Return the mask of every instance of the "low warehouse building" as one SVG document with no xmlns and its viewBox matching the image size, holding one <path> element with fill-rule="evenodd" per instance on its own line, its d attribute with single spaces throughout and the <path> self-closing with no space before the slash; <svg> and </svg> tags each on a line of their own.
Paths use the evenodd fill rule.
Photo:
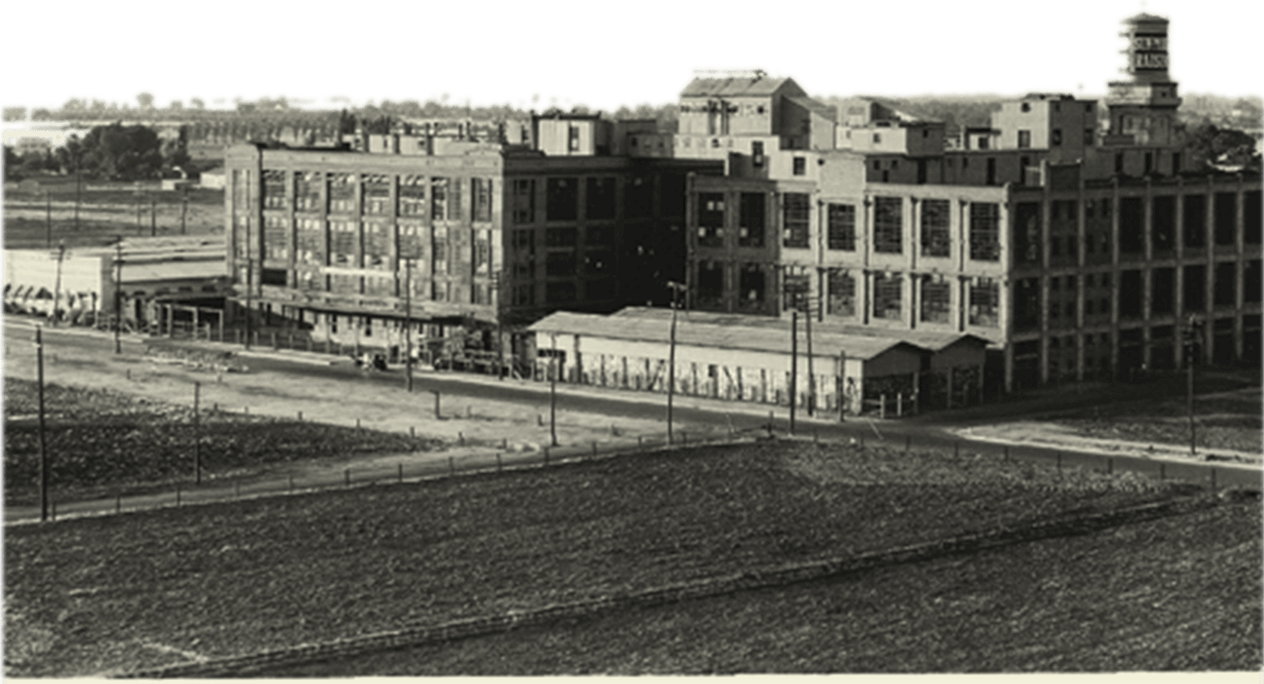
<svg viewBox="0 0 1264 684">
<path fill-rule="evenodd" d="M 790 334 L 791 321 L 766 317 L 679 311 L 675 335 L 675 393 L 758 403 L 788 404 L 793 386 L 797 406 L 854 414 L 875 412 L 898 415 L 926 408 L 942 408 L 976 402 L 980 399 L 987 340 L 967 334 L 909 332 L 898 337 L 877 335 L 874 330 L 815 324 L 809 334 L 806 325 L 799 325 L 793 346 Z M 633 307 L 608 316 L 557 312 L 528 327 L 534 335 L 536 377 L 590 385 L 666 393 L 672 355 L 671 310 Z"/>
</svg>

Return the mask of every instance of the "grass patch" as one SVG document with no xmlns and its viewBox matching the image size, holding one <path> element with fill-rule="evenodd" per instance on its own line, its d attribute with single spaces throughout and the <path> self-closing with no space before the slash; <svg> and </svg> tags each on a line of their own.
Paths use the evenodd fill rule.
<svg viewBox="0 0 1264 684">
<path fill-rule="evenodd" d="M 6 660 L 12 676 L 66 676 L 131 670 L 200 657 L 223 657 L 451 620 L 592 599 L 803 561 L 842 557 L 1039 520 L 1065 518 L 1184 495 L 1188 487 L 1131 477 L 1047 468 L 977 457 L 766 443 L 732 448 L 713 447 L 568 465 L 540 471 L 387 486 L 15 527 L 6 530 L 6 634 L 34 635 L 6 643 Z"/>
<path fill-rule="evenodd" d="M 105 390 L 49 384 L 45 387 L 46 437 L 50 468 L 50 487 L 61 500 L 146 491 L 150 485 L 165 487 L 174 480 L 187 480 L 191 473 L 195 434 L 199 437 L 204 477 L 257 475 L 276 465 L 295 461 L 361 454 L 394 453 L 432 450 L 440 444 L 438 440 L 373 430 L 202 409 L 195 433 L 192 406 L 172 405 Z M 8 505 L 38 502 L 39 444 L 37 384 L 27 379 L 5 378 L 4 485 Z"/>
</svg>

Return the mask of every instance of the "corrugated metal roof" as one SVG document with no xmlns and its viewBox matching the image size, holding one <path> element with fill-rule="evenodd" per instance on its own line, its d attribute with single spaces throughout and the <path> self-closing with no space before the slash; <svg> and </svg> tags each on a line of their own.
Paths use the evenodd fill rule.
<svg viewBox="0 0 1264 684">
<path fill-rule="evenodd" d="M 711 77 L 699 76 L 688 82 L 676 95 L 683 97 L 706 97 L 716 95 L 743 95 L 752 96 L 771 95 L 789 80 L 790 76 L 773 76 L 757 77 L 745 76 L 723 77 Z"/>
<path fill-rule="evenodd" d="M 964 339 L 974 339 L 985 345 L 990 342 L 985 338 L 970 334 L 916 330 L 895 330 L 865 326 L 847 325 L 830 322 L 812 322 L 814 340 L 820 332 L 831 334 L 856 337 L 867 337 L 901 341 L 933 351 L 938 351 Z M 784 331 L 787 336 L 791 321 L 777 317 L 694 311 L 682 312 L 680 317 L 699 322 L 717 325 L 763 328 Z M 670 320 L 671 310 L 666 308 L 627 307 L 610 316 L 646 320 Z"/>
<path fill-rule="evenodd" d="M 837 115 L 837 108 L 825 104 L 810 97 L 804 96 L 791 96 L 786 99 L 832 121 L 836 121 Z"/>
<path fill-rule="evenodd" d="M 679 345 L 790 353 L 789 322 L 780 329 L 775 327 L 709 320 L 708 315 L 688 314 L 682 312 L 678 315 L 676 337 Z M 567 312 L 557 312 L 529 326 L 528 330 L 539 333 L 575 334 L 624 340 L 668 343 L 670 339 L 670 310 L 646 310 L 666 312 L 665 316 L 635 316 L 587 314 Z M 840 333 L 835 330 L 824 330 L 814 327 L 812 338 L 814 353 L 830 355 L 845 352 L 848 358 L 871 359 L 895 347 L 904 346 L 917 351 L 930 350 L 901 339 Z M 800 326 L 798 333 L 800 353 L 805 353 L 807 346 L 806 330 Z"/>
</svg>

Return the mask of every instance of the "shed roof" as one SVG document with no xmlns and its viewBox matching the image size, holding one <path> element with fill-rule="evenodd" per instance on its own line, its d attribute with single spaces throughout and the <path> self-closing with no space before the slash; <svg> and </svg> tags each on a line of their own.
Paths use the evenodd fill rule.
<svg viewBox="0 0 1264 684">
<path fill-rule="evenodd" d="M 760 351 L 790 354 L 788 323 L 782 330 L 770 326 L 746 325 L 708 320 L 705 315 L 681 313 L 677 318 L 676 344 L 689 346 Z M 557 312 L 529 326 L 528 330 L 539 333 L 575 334 L 633 341 L 667 343 L 670 338 L 670 310 L 663 310 L 667 316 L 626 316 Z M 918 353 L 930 353 L 929 349 L 897 338 L 846 334 L 836 331 L 814 329 L 812 338 L 814 351 L 830 355 L 844 352 L 848 358 L 872 359 L 896 347 L 903 347 Z M 806 352 L 807 332 L 802 327 L 798 331 L 800 351 Z"/>
<path fill-rule="evenodd" d="M 832 121 L 835 121 L 837 117 L 837 108 L 826 104 L 807 96 L 789 96 L 786 99 L 806 109 Z"/>
<path fill-rule="evenodd" d="M 963 340 L 970 340 L 985 346 L 990 343 L 987 339 L 976 335 L 951 332 L 939 332 L 919 330 L 893 330 L 866 326 L 848 325 L 830 322 L 814 322 L 813 326 L 814 340 L 822 333 L 858 337 L 866 337 L 902 341 L 933 351 L 938 351 Z M 753 327 L 787 331 L 791 324 L 789 320 L 775 317 L 711 312 L 682 312 L 681 316 L 699 322 L 727 326 Z M 627 307 L 610 316 L 637 319 L 670 319 L 671 310 L 666 308 L 638 307 Z"/>
<path fill-rule="evenodd" d="M 775 94 L 785 86 L 789 86 L 787 94 L 796 95 L 807 95 L 791 78 L 772 78 L 762 76 L 712 78 L 694 78 L 679 95 L 683 97 L 735 96 L 769 96 Z"/>
</svg>

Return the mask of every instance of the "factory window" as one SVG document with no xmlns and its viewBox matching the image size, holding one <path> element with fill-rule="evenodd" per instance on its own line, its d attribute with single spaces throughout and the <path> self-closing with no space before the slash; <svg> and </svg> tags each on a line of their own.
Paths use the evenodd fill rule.
<svg viewBox="0 0 1264 684">
<path fill-rule="evenodd" d="M 807 193 L 784 193 L 783 198 L 783 246 L 790 248 L 807 248 L 809 244 L 810 198 Z"/>
<path fill-rule="evenodd" d="M 1000 257 L 999 232 L 999 205 L 995 203 L 976 202 L 971 204 L 970 213 L 970 259 L 978 261 L 998 261 Z"/>
<path fill-rule="evenodd" d="M 489 271 L 491 255 L 491 245 L 488 233 L 489 231 L 484 230 L 482 231 L 477 231 L 477 236 L 475 242 L 474 259 L 475 257 L 474 269 L 476 273 L 485 274 Z"/>
<path fill-rule="evenodd" d="M 283 287 L 287 285 L 287 271 L 283 269 L 275 269 L 265 268 L 261 270 L 261 277 L 260 282 L 262 285 L 275 286 L 279 286 Z"/>
<path fill-rule="evenodd" d="M 264 169 L 263 174 L 263 207 L 271 209 L 289 209 L 286 190 L 287 186 L 285 179 L 285 171 Z"/>
<path fill-rule="evenodd" d="M 806 159 L 802 157 L 794 157 L 793 162 L 793 175 L 800 176 L 805 175 L 806 171 Z"/>
<path fill-rule="evenodd" d="M 493 180 L 484 178 L 473 178 L 473 195 L 474 199 L 473 216 L 473 221 L 484 222 L 488 222 L 492 220 L 492 202 Z"/>
<path fill-rule="evenodd" d="M 1216 263 L 1214 274 L 1214 306 L 1218 307 L 1225 306 L 1231 306 L 1235 305 L 1236 292 L 1235 288 L 1237 279 L 1237 263 Z"/>
<path fill-rule="evenodd" d="M 1181 161 L 1182 157 L 1180 152 L 1174 152 L 1172 155 L 1172 166 L 1171 173 L 1178 176 L 1181 172 Z"/>
<path fill-rule="evenodd" d="M 362 186 L 362 213 L 367 214 L 383 215 L 391 213 L 390 200 L 390 186 L 392 177 L 380 174 L 367 174 L 363 177 Z"/>
<path fill-rule="evenodd" d="M 811 304 L 810 287 L 810 276 L 806 274 L 797 274 L 785 273 L 783 280 L 783 295 L 782 310 L 797 310 L 801 312 L 808 312 Z"/>
<path fill-rule="evenodd" d="M 1120 199 L 1119 238 L 1119 247 L 1121 254 L 1140 254 L 1144 248 L 1144 215 L 1142 197 L 1125 197 Z"/>
<path fill-rule="evenodd" d="M 574 248 L 577 244 L 578 232 L 576 227 L 561 227 L 559 228 L 550 228 L 545 231 L 546 247 L 563 247 Z"/>
<path fill-rule="evenodd" d="M 1083 132 L 1083 144 L 1086 146 L 1092 146 L 1094 143 L 1094 128 L 1085 128 Z"/>
<path fill-rule="evenodd" d="M 1185 195 L 1183 204 L 1184 242 L 1185 247 L 1192 248 L 1200 248 L 1205 246 L 1206 240 L 1206 195 Z"/>
<path fill-rule="evenodd" d="M 1151 273 L 1151 316 L 1169 315 L 1174 313 L 1175 299 L 1175 268 L 1156 268 Z"/>
<path fill-rule="evenodd" d="M 763 166 L 764 162 L 764 143 L 761 141 L 753 141 L 751 145 L 752 163 L 754 167 L 759 168 Z"/>
<path fill-rule="evenodd" d="M 568 125 L 568 151 L 573 152 L 578 152 L 580 149 L 580 127 L 573 125 Z"/>
<path fill-rule="evenodd" d="M 534 305 L 534 301 L 535 289 L 533 285 L 518 285 L 513 288 L 513 306 L 530 306 Z"/>
<path fill-rule="evenodd" d="M 1264 284 L 1261 278 L 1261 259 L 1255 259 L 1245 262 L 1243 279 L 1244 287 L 1244 301 L 1250 303 L 1260 303 Z"/>
<path fill-rule="evenodd" d="M 1051 145 L 1056 146 L 1060 146 L 1062 143 L 1062 133 L 1061 129 L 1053 129 L 1051 132 Z"/>
<path fill-rule="evenodd" d="M 1185 267 L 1183 285 L 1184 311 L 1189 312 L 1199 312 L 1206 309 L 1206 265 L 1191 265 Z"/>
<path fill-rule="evenodd" d="M 553 277 L 563 277 L 574 276 L 577 271 L 576 257 L 574 251 L 555 251 L 547 254 L 546 259 L 546 275 Z"/>
<path fill-rule="evenodd" d="M 1264 219 L 1262 213 L 1264 206 L 1261 202 L 1261 192 L 1257 190 L 1244 193 L 1244 214 L 1243 218 L 1244 230 L 1244 243 L 1250 245 L 1261 245 L 1262 230 L 1264 230 Z"/>
<path fill-rule="evenodd" d="M 447 220 L 449 215 L 449 208 L 452 198 L 450 194 L 452 187 L 451 179 L 442 177 L 431 178 L 431 219 L 437 221 Z"/>
<path fill-rule="evenodd" d="M 355 190 L 356 178 L 355 174 L 343 173 L 327 173 L 329 203 L 328 212 L 333 213 L 356 213 Z"/>
<path fill-rule="evenodd" d="M 1236 241 L 1237 199 L 1235 193 L 1216 193 L 1214 197 L 1213 212 L 1213 229 L 1215 245 L 1233 245 Z"/>
<path fill-rule="evenodd" d="M 722 305 L 724 285 L 724 271 L 722 263 L 709 260 L 702 260 L 696 264 L 695 274 L 696 286 L 696 301 L 698 306 L 704 308 L 716 308 Z"/>
<path fill-rule="evenodd" d="M 881 143 L 881 134 L 877 133 L 873 133 L 873 142 L 876 144 Z"/>
<path fill-rule="evenodd" d="M 1153 169 L 1153 154 L 1150 152 L 1146 152 L 1144 155 L 1144 168 L 1143 173 L 1147 175 L 1150 174 Z"/>
<path fill-rule="evenodd" d="M 1155 253 L 1169 252 L 1174 249 L 1175 239 L 1175 197 L 1170 195 L 1153 197 L 1151 217 L 1152 230 L 1151 237 L 1152 248 Z"/>
<path fill-rule="evenodd" d="M 424 176 L 412 175 L 406 175 L 400 178 L 398 201 L 399 205 L 398 210 L 400 216 L 424 216 L 426 212 L 426 180 Z"/>
<path fill-rule="evenodd" d="M 535 179 L 514 179 L 513 184 L 513 223 L 518 224 L 528 224 L 535 222 Z"/>
<path fill-rule="evenodd" d="M 432 301 L 449 301 L 451 298 L 451 283 L 446 281 L 442 282 L 437 281 L 432 283 L 431 294 Z"/>
<path fill-rule="evenodd" d="M 551 282 L 546 284 L 546 302 L 551 304 L 556 303 L 560 303 L 571 302 L 575 300 L 577 291 L 575 282 L 571 281 L 565 281 L 561 282 Z"/>
<path fill-rule="evenodd" d="M 831 250 L 855 251 L 855 205 L 830 203 L 827 210 L 828 232 L 827 248 Z"/>
<path fill-rule="evenodd" d="M 1020 130 L 1017 132 L 1018 136 L 1018 148 L 1027 148 L 1031 147 L 1031 132 L 1028 130 Z"/>
<path fill-rule="evenodd" d="M 685 174 L 679 173 L 670 173 L 661 175 L 661 186 L 660 217 L 685 217 L 685 206 L 687 178 Z"/>
<path fill-rule="evenodd" d="M 1000 317 L 996 312 L 1000 310 L 1001 294 L 1000 285 L 990 279 L 978 279 L 969 285 L 969 325 L 975 325 L 983 327 L 995 327 L 1000 325 Z"/>
<path fill-rule="evenodd" d="M 436 274 L 446 274 L 448 271 L 448 246 L 446 232 L 442 237 L 436 234 L 433 240 L 432 247 L 432 271 Z"/>
<path fill-rule="evenodd" d="M 873 168 L 878 171 L 881 167 L 881 163 L 880 160 L 875 160 L 873 164 Z"/>
<path fill-rule="evenodd" d="M 1140 318 L 1142 311 L 1143 289 L 1142 284 L 1143 280 L 1141 270 L 1121 270 L 1119 281 L 1119 314 L 1121 319 L 1131 319 Z"/>
<path fill-rule="evenodd" d="M 609 226 L 589 226 L 585 228 L 585 243 L 587 247 L 600 246 L 613 246 L 616 234 L 614 228 Z"/>
<path fill-rule="evenodd" d="M 1040 325 L 1040 291 L 1038 278 L 1027 278 L 1016 281 L 1013 294 L 1015 330 L 1027 330 L 1038 329 Z M 971 320 L 974 320 L 973 314 L 975 307 L 975 294 L 973 286 L 971 292 Z"/>
<path fill-rule="evenodd" d="M 1030 112 L 1031 108 L 1029 103 L 1024 102 L 1022 103 L 1021 104 L 1021 111 L 1024 112 Z"/>
<path fill-rule="evenodd" d="M 874 318 L 892 320 L 901 320 L 902 278 L 900 274 L 888 274 L 876 273 L 873 278 L 874 288 L 872 314 Z"/>
<path fill-rule="evenodd" d="M 1116 153 L 1114 159 L 1114 174 L 1123 174 L 1124 170 L 1124 157 L 1123 153 Z"/>
<path fill-rule="evenodd" d="M 1040 204 L 1036 202 L 1024 202 L 1018 204 L 1014 213 L 1013 233 L 1011 243 L 1013 244 L 1015 261 L 1019 263 L 1038 263 L 1042 260 L 1041 253 L 1041 227 Z"/>
<path fill-rule="evenodd" d="M 614 219 L 616 212 L 615 177 L 589 177 L 586 181 L 587 188 L 586 207 L 586 219 L 591 220 L 607 220 Z"/>
<path fill-rule="evenodd" d="M 651 216 L 653 208 L 653 186 L 648 178 L 637 176 L 631 177 L 625 187 L 624 206 L 624 213 L 629 218 L 641 218 Z"/>
<path fill-rule="evenodd" d="M 578 196 L 578 178 L 548 178 L 546 186 L 546 216 L 548 221 L 573 221 L 577 219 Z"/>
<path fill-rule="evenodd" d="M 342 266 L 358 266 L 357 259 L 360 237 L 357 223 L 345 221 L 330 221 L 329 226 L 329 237 L 331 257 L 330 261 L 331 265 Z"/>
<path fill-rule="evenodd" d="M 761 265 L 753 263 L 743 264 L 739 277 L 739 300 L 738 305 L 740 309 L 755 310 L 763 309 L 766 285 L 765 273 Z"/>
<path fill-rule="evenodd" d="M 294 172 L 295 196 L 295 211 L 321 211 L 321 174 L 317 172 Z"/>
<path fill-rule="evenodd" d="M 698 245 L 705 247 L 718 247 L 723 245 L 725 216 L 724 197 L 723 193 L 699 193 L 697 204 L 697 217 Z"/>
<path fill-rule="evenodd" d="M 827 285 L 828 289 L 827 312 L 831 315 L 849 317 L 855 316 L 855 279 L 850 273 L 841 269 L 829 269 Z"/>
<path fill-rule="evenodd" d="M 762 247 L 764 243 L 766 216 L 766 196 L 762 193 L 741 193 L 740 198 L 739 235 L 738 245 L 745 247 Z"/>
<path fill-rule="evenodd" d="M 950 299 L 951 285 L 948 281 L 936 280 L 931 276 L 925 276 L 920 279 L 922 288 L 921 295 L 921 321 L 933 323 L 948 323 L 950 319 Z"/>
<path fill-rule="evenodd" d="M 922 202 L 921 229 L 921 255 L 929 257 L 950 257 L 951 240 L 950 235 L 950 202 L 946 200 L 927 199 Z"/>
<path fill-rule="evenodd" d="M 898 254 L 902 253 L 902 197 L 874 197 L 874 252 Z"/>
</svg>

